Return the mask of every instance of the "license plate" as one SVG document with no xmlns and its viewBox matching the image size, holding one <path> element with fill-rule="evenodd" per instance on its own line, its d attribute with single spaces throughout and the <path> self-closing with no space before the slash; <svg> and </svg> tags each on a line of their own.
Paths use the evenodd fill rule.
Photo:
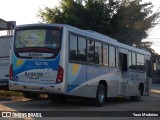
<svg viewBox="0 0 160 120">
<path fill-rule="evenodd" d="M 25 76 L 30 77 L 43 77 L 43 73 L 35 72 L 25 72 Z"/>
<path fill-rule="evenodd" d="M 38 82 L 38 79 L 36 78 L 30 78 L 29 81 L 32 82 Z"/>
</svg>

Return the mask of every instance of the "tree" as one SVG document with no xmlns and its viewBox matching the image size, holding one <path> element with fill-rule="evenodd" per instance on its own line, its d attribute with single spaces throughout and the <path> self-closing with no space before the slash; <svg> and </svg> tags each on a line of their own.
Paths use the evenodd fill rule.
<svg viewBox="0 0 160 120">
<path fill-rule="evenodd" d="M 138 0 L 134 0 L 136 1 L 126 2 L 126 1 L 119 6 L 117 10 L 116 14 L 114 14 L 111 20 L 111 26 L 113 26 L 113 30 L 111 30 L 115 32 L 110 33 L 110 37 L 111 36 L 119 40 L 120 42 L 125 43 L 130 45 L 135 44 L 140 47 L 141 43 L 141 40 L 147 37 L 148 35 L 147 30 L 151 29 L 150 28 L 155 26 L 155 23 L 153 23 L 157 17 L 159 13 L 156 13 L 151 15 L 152 11 L 151 12 L 152 5 L 151 3 L 139 4 Z"/>
<path fill-rule="evenodd" d="M 82 2 L 81 0 L 77 0 L 76 2 L 72 0 L 62 0 L 59 8 L 57 7 L 56 7 L 52 9 L 51 9 L 47 7 L 44 10 L 40 9 L 39 12 L 38 17 L 40 17 L 41 18 L 43 22 L 50 23 L 60 23 L 67 24 L 78 27 L 82 28 L 83 24 L 85 23 L 85 19 L 82 19 L 85 17 L 85 13 L 88 11 L 85 11 L 83 4 L 82 6 Z"/>
<path fill-rule="evenodd" d="M 156 13 L 152 14 L 152 12 L 151 8 L 153 7 L 151 3 L 140 4 L 140 0 L 126 0 L 113 2 L 113 0 L 61 0 L 61 2 L 60 7 L 56 7 L 52 9 L 51 9 L 47 7 L 43 10 L 41 8 L 38 13 L 38 17 L 42 19 L 43 22 L 52 23 L 62 23 L 67 24 L 83 29 L 89 29 L 106 35 L 112 37 L 116 39 L 120 42 L 125 43 L 129 45 L 131 45 L 135 44 L 140 47 L 141 41 L 143 39 L 147 37 L 148 35 L 147 31 L 152 27 L 156 26 L 155 25 L 154 21 L 156 20 L 159 13 Z"/>
<path fill-rule="evenodd" d="M 159 56 L 157 52 L 156 54 L 156 52 L 152 47 L 151 49 L 152 42 L 142 42 L 141 45 L 141 47 L 147 51 L 149 51 L 150 52 L 152 57 L 151 58 L 152 63 L 155 63 L 156 61 L 156 57 Z"/>
</svg>

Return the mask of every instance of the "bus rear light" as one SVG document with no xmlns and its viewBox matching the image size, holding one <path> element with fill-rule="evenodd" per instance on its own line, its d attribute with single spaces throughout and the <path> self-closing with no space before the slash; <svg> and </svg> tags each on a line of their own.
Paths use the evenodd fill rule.
<svg viewBox="0 0 160 120">
<path fill-rule="evenodd" d="M 13 80 L 13 65 L 11 63 L 9 70 L 9 79 L 12 80 Z"/>
<path fill-rule="evenodd" d="M 58 72 L 56 82 L 57 83 L 59 83 L 63 82 L 63 68 L 60 66 L 59 65 Z"/>
</svg>

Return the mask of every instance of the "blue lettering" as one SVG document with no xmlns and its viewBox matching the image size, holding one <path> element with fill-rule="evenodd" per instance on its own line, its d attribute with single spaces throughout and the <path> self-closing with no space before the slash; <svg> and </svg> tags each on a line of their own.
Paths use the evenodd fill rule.
<svg viewBox="0 0 160 120">
<path fill-rule="evenodd" d="M 42 66 L 40 65 L 44 66 L 48 66 L 48 63 L 46 62 L 35 62 L 36 67 L 37 66 Z"/>
</svg>

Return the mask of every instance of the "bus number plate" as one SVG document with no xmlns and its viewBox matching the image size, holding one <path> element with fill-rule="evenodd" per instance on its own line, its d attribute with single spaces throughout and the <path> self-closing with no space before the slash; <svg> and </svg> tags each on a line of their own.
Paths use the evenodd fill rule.
<svg viewBox="0 0 160 120">
<path fill-rule="evenodd" d="M 43 73 L 31 72 L 25 72 L 25 75 L 29 77 L 42 77 L 43 75 Z"/>
</svg>

